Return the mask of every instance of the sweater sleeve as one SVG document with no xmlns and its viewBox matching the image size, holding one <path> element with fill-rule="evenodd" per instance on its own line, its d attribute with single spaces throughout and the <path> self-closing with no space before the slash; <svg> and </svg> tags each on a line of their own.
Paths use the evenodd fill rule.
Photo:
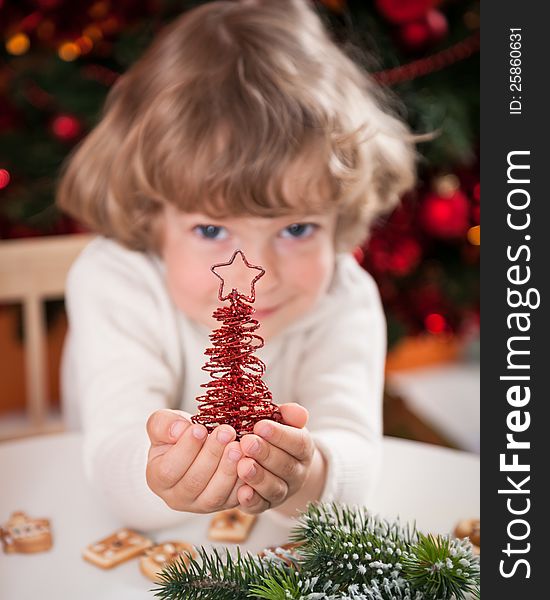
<svg viewBox="0 0 550 600">
<path fill-rule="evenodd" d="M 71 387 L 72 398 L 64 398 L 65 402 L 78 402 L 84 436 L 84 473 L 94 489 L 124 525 L 146 531 L 178 525 L 187 518 L 187 514 L 172 510 L 149 489 L 146 480 L 146 466 L 149 444 L 146 428 L 147 417 L 157 409 L 174 407 L 175 392 L 178 388 L 178 375 L 166 360 L 171 348 L 166 347 L 163 331 L 166 326 L 159 314 L 169 312 L 159 305 L 162 301 L 145 282 L 155 276 L 145 257 L 120 248 L 115 261 L 109 253 L 101 253 L 101 245 L 87 249 L 74 265 L 67 280 L 66 299 L 69 322 L 69 342 L 63 359 L 70 367 Z"/>
<path fill-rule="evenodd" d="M 310 413 L 308 428 L 316 444 L 327 460 L 328 469 L 326 485 L 320 500 L 325 502 L 335 500 L 350 504 L 362 504 L 367 501 L 376 483 L 380 468 L 382 440 L 382 406 L 386 344 L 386 325 L 379 294 L 373 279 L 357 265 L 348 265 L 347 279 L 331 299 L 332 308 L 322 323 L 308 334 L 307 352 L 303 359 L 297 383 L 297 399 Z"/>
</svg>

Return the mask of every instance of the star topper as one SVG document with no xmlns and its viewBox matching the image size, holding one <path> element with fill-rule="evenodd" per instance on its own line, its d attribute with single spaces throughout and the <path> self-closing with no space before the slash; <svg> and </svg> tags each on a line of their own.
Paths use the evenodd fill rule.
<svg viewBox="0 0 550 600">
<path fill-rule="evenodd" d="M 255 283 L 265 274 L 265 270 L 259 266 L 251 265 L 247 260 L 243 252 L 239 249 L 233 253 L 231 258 L 228 262 L 220 263 L 212 266 L 211 271 L 220 279 L 220 283 L 218 297 L 220 301 L 229 300 L 234 291 L 244 300 L 251 303 L 255 301 Z M 260 271 L 254 278 L 251 283 L 251 291 L 250 296 L 246 296 L 237 291 L 235 287 L 232 292 L 223 297 L 223 290 L 225 282 L 223 278 L 215 270 L 220 267 L 231 266 L 238 254 L 240 255 L 244 263 L 248 268 Z"/>
</svg>

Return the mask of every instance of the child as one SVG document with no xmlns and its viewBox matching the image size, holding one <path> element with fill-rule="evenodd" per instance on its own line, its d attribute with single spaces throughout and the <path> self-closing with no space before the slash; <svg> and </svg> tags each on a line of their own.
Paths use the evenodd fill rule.
<svg viewBox="0 0 550 600">
<path fill-rule="evenodd" d="M 117 81 L 109 94 L 102 120 L 80 145 L 64 169 L 58 192 L 59 206 L 100 234 L 75 262 L 68 279 L 67 298 L 70 332 L 64 354 L 63 387 L 67 411 L 78 404 L 84 435 L 85 474 L 125 525 L 147 530 L 173 526 L 192 513 L 207 513 L 236 506 L 247 512 L 294 516 L 312 500 L 364 503 L 375 482 L 380 459 L 382 393 L 385 352 L 385 320 L 375 284 L 349 252 L 366 237 L 371 221 L 415 183 L 413 137 L 402 122 L 382 108 L 376 86 L 332 43 L 320 20 L 305 0 L 211 2 L 189 11 L 164 30 L 137 63 Z M 284 422 L 260 421 L 251 434 L 236 442 L 234 429 L 222 424 L 208 436 L 205 427 L 189 423 L 208 376 L 202 369 L 211 329 L 219 325 L 210 317 L 217 304 L 218 281 L 209 270 L 213 264 L 228 260 L 237 247 L 267 272 L 256 286 L 256 313 L 266 345 L 257 355 L 267 364 L 265 380 L 281 410 Z M 244 273 L 238 283 L 240 290 L 250 290 Z"/>
</svg>

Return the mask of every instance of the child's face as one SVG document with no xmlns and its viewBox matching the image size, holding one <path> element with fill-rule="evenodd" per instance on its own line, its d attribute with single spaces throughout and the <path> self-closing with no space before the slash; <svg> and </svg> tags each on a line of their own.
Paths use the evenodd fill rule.
<svg viewBox="0 0 550 600">
<path fill-rule="evenodd" d="M 170 295 L 176 306 L 188 316 L 210 328 L 220 327 L 211 314 L 219 306 L 218 295 L 219 281 L 209 269 L 215 264 L 228 261 L 237 248 L 243 251 L 249 263 L 263 267 L 266 273 L 256 284 L 255 316 L 261 323 L 260 335 L 267 340 L 309 311 L 329 287 L 335 265 L 334 236 L 336 213 L 311 214 L 297 213 L 281 217 L 268 218 L 256 217 L 233 217 L 217 219 L 198 213 L 183 213 L 168 205 L 163 212 L 161 255 L 166 265 L 166 280 Z M 234 287 L 249 296 L 251 279 L 259 272 L 245 267 L 238 256 L 231 267 L 222 267 L 218 271 L 225 280 L 224 295 Z"/>
</svg>

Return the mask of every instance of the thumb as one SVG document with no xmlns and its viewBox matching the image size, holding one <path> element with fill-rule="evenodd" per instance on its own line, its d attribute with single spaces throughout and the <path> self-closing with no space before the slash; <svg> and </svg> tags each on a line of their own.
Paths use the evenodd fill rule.
<svg viewBox="0 0 550 600">
<path fill-rule="evenodd" d="M 191 424 L 191 415 L 185 411 L 168 409 L 162 409 L 156 411 L 149 416 L 146 427 L 148 435 L 153 445 L 170 444 L 174 444 Z"/>
<path fill-rule="evenodd" d="M 296 403 L 287 403 L 285 404 L 279 405 L 279 409 L 283 418 L 284 424 L 298 428 L 304 428 L 309 418 L 309 412 L 302 406 Z"/>
</svg>

